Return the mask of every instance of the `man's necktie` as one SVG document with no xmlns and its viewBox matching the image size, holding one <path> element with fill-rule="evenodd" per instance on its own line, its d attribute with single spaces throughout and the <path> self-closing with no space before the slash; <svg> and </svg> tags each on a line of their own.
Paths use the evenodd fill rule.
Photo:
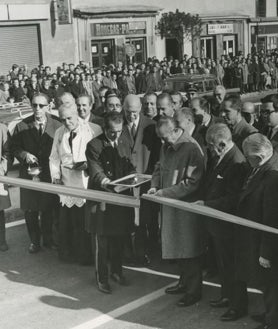
<svg viewBox="0 0 278 329">
<path fill-rule="evenodd" d="M 73 139 L 76 137 L 77 133 L 73 131 L 70 132 L 69 141 L 69 145 L 71 150 L 71 154 L 73 149 L 72 145 Z"/>
<path fill-rule="evenodd" d="M 44 129 L 43 131 L 44 126 L 41 122 L 39 125 L 39 135 L 40 137 L 44 134 L 43 133 Z"/>
<path fill-rule="evenodd" d="M 243 189 L 246 189 L 252 180 L 255 175 L 259 170 L 259 168 L 254 168 L 250 174 L 247 178 L 243 187 Z"/>
<path fill-rule="evenodd" d="M 267 134 L 267 138 L 270 140 L 272 136 L 273 129 L 270 127 Z"/>
<path fill-rule="evenodd" d="M 133 140 L 135 140 L 136 134 L 136 125 L 135 122 L 132 126 L 131 130 L 131 134 L 133 138 Z"/>
</svg>

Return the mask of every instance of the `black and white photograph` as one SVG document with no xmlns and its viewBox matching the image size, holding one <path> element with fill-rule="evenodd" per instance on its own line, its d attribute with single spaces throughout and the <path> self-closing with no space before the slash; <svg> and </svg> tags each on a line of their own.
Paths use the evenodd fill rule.
<svg viewBox="0 0 278 329">
<path fill-rule="evenodd" d="M 278 329 L 278 0 L 143 0 L 139 3 L 135 0 L 0 0 L 0 329 Z"/>
</svg>

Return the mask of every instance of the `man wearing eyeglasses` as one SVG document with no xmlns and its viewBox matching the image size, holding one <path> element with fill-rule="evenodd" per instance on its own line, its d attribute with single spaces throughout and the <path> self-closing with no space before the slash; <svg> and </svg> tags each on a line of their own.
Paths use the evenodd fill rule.
<svg viewBox="0 0 278 329">
<path fill-rule="evenodd" d="M 115 95 L 117 94 L 110 94 L 112 95 L 108 95 L 105 102 L 105 108 L 106 112 L 110 112 L 114 111 L 120 113 L 122 110 L 122 105 L 120 99 Z"/>
<path fill-rule="evenodd" d="M 261 117 L 267 128 L 265 130 L 265 134 L 271 142 L 274 149 L 274 150 L 278 151 L 278 99 L 277 95 L 268 95 L 261 100 L 262 102 Z"/>
<path fill-rule="evenodd" d="M 31 180 L 32 176 L 30 174 L 33 168 L 40 170 L 39 174 L 32 178 L 38 180 L 45 182 L 51 183 L 49 164 L 49 158 L 55 132 L 61 125 L 57 117 L 50 115 L 49 110 L 49 102 L 48 98 L 45 94 L 39 93 L 34 95 L 32 101 L 33 115 L 26 118 L 16 125 L 12 139 L 12 150 L 14 155 L 20 163 L 19 177 Z M 56 195 L 20 188 L 20 199 L 21 207 L 25 212 L 25 217 L 27 228 L 31 242 L 29 249 L 29 253 L 35 253 L 41 250 L 41 233 L 43 240 L 43 245 L 48 248 L 53 247 L 52 227 L 53 221 L 53 210 L 58 201 Z M 39 224 L 39 216 L 41 220 L 41 228 Z"/>
</svg>

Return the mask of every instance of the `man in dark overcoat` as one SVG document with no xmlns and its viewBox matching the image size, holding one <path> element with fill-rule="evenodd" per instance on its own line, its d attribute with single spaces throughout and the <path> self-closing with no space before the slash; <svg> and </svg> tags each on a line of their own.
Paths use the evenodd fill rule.
<svg viewBox="0 0 278 329">
<path fill-rule="evenodd" d="M 92 241 L 95 245 L 95 249 L 96 261 L 95 259 L 97 285 L 100 291 L 106 293 L 111 293 L 111 289 L 108 281 L 108 254 L 110 254 L 111 270 L 110 276 L 112 280 L 117 282 L 122 285 L 127 284 L 122 272 L 122 261 L 125 236 L 130 233 L 133 221 L 133 210 L 125 207 L 107 204 L 105 202 L 95 205 L 91 209 L 93 213 L 89 218 L 87 228 L 92 234 Z M 110 112 L 105 116 L 104 129 L 104 133 L 88 143 L 86 153 L 88 163 L 89 175 L 89 181 L 88 188 L 96 190 L 106 190 L 109 182 L 135 172 L 135 169 L 131 161 L 130 143 L 122 133 L 123 125 L 123 118 L 121 114 L 116 112 Z"/>
<path fill-rule="evenodd" d="M 5 226 L 5 217 L 4 210 L 10 207 L 11 205 L 10 199 L 8 194 L 7 187 L 0 183 L 0 251 L 4 251 L 8 250 L 8 246 L 6 241 Z M 9 136 L 8 129 L 4 124 L 0 123 L 0 175 L 2 176 L 6 175 L 8 168 L 8 163 L 10 159 Z"/>
<path fill-rule="evenodd" d="M 241 113 L 242 107 L 242 103 L 239 96 L 231 94 L 226 96 L 223 103 L 222 113 L 221 113 L 223 117 L 226 124 L 228 125 L 232 132 L 233 141 L 242 152 L 242 143 L 245 138 L 252 134 L 257 132 L 257 129 L 246 122 Z"/>
<path fill-rule="evenodd" d="M 236 272 L 235 276 L 234 293 L 229 310 L 220 318 L 225 321 L 232 321 L 237 319 L 246 314 L 248 306 L 247 289 L 247 285 L 259 288 L 263 291 L 264 302 L 265 306 L 265 324 L 258 328 L 273 329 L 278 328 L 278 240 L 277 235 L 237 225 L 235 233 L 235 264 Z M 249 220 L 276 228 L 278 228 L 278 222 L 277 218 L 278 210 L 278 204 L 277 200 L 278 190 L 278 155 L 274 152 L 270 141 L 264 136 L 260 134 L 253 134 L 246 138 L 243 144 L 243 151 L 245 156 L 252 168 L 252 170 L 247 178 L 239 198 L 236 215 Z"/>
<path fill-rule="evenodd" d="M 16 125 L 12 139 L 12 149 L 13 155 L 17 158 L 20 163 L 19 173 L 19 177 L 31 180 L 32 178 L 29 173 L 31 167 L 38 167 L 42 170 L 36 178 L 41 181 L 51 183 L 51 179 L 49 165 L 49 158 L 51 151 L 54 136 L 56 129 L 62 126 L 58 118 L 49 114 L 49 101 L 46 95 L 41 93 L 34 95 L 32 101 L 33 115 L 26 118 Z M 53 247 L 52 231 L 53 217 L 53 211 L 58 203 L 57 196 L 42 192 L 35 191 L 28 189 L 20 188 L 20 201 L 21 207 L 25 212 L 25 218 L 28 231 L 31 242 L 29 249 L 29 253 L 37 253 L 40 249 L 40 238 L 42 233 L 44 247 Z M 41 228 L 39 224 L 39 214 L 41 221 Z"/>
<path fill-rule="evenodd" d="M 123 129 L 123 134 L 130 142 L 131 147 L 132 161 L 138 173 L 143 174 L 147 173 L 152 174 L 155 163 L 158 161 L 161 142 L 156 133 L 155 128 L 155 122 L 142 114 L 141 110 L 142 106 L 140 98 L 136 95 L 127 95 L 123 105 L 126 122 Z M 150 261 L 149 257 L 151 249 L 158 239 L 158 206 L 145 200 L 141 200 L 139 225 L 135 226 L 135 251 L 137 262 L 147 265 Z M 139 192 L 144 193 L 150 188 L 150 184 L 144 184 Z"/>
<path fill-rule="evenodd" d="M 152 177 L 151 188 L 148 193 L 158 196 L 187 201 L 195 201 L 199 198 L 198 191 L 204 171 L 204 157 L 200 148 L 189 134 L 178 126 L 178 122 L 173 118 L 169 117 L 165 117 L 160 119 L 157 124 L 157 132 L 164 142 L 161 150 L 160 157 Z M 204 237 L 203 224 L 198 215 L 167 206 L 163 205 L 161 209 L 162 217 L 161 229 L 162 255 L 163 259 L 178 259 L 180 267 L 180 279 L 178 285 L 166 289 L 166 293 L 173 294 L 186 293 L 178 303 L 179 306 L 188 306 L 194 304 L 201 299 L 202 291 L 202 274 L 201 257 L 204 252 L 204 247 L 205 241 Z"/>
<path fill-rule="evenodd" d="M 197 201 L 196 204 L 205 205 L 234 215 L 237 196 L 241 190 L 244 181 L 246 170 L 246 164 L 244 156 L 233 142 L 231 133 L 228 127 L 222 123 L 218 123 L 213 125 L 208 129 L 206 137 L 208 146 L 213 156 L 208 163 L 202 190 L 203 194 L 203 200 Z M 234 270 L 234 225 L 229 223 L 207 217 L 206 220 L 206 228 L 209 235 L 213 242 L 217 265 L 221 283 L 221 295 L 220 299 L 210 301 L 211 307 L 225 307 L 229 305 L 233 289 Z"/>
</svg>

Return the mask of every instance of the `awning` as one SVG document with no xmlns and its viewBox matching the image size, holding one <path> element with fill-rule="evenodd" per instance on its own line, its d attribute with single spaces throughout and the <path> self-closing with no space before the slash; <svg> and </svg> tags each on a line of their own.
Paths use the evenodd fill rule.
<svg viewBox="0 0 278 329">
<path fill-rule="evenodd" d="M 163 9 L 158 7 L 152 6 L 137 5 L 131 6 L 124 6 L 120 6 L 100 7 L 83 7 L 77 8 L 73 10 L 74 17 L 83 18 L 96 18 L 127 17 L 125 16 L 132 17 L 148 17 L 157 15 Z"/>
</svg>

